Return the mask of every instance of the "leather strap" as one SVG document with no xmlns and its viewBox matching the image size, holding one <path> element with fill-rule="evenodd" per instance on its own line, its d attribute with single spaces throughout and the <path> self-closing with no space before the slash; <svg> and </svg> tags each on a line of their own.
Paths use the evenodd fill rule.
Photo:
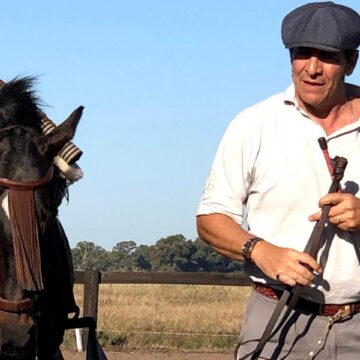
<svg viewBox="0 0 360 360">
<path fill-rule="evenodd" d="M 13 244 L 17 279 L 21 289 L 29 291 L 39 291 L 44 288 L 42 276 L 40 247 L 39 242 L 39 236 L 36 217 L 36 213 L 34 195 L 35 190 L 48 184 L 53 177 L 53 166 L 51 165 L 45 175 L 41 179 L 33 181 L 16 181 L 4 178 L 0 178 L 0 186 L 4 187 L 9 189 L 8 199 L 10 220 Z"/>
<path fill-rule="evenodd" d="M 2 311 L 16 313 L 20 313 L 28 311 L 32 308 L 33 302 L 32 300 L 28 298 L 21 300 L 8 300 L 0 297 L 0 310 Z"/>
<path fill-rule="evenodd" d="M 287 286 L 278 302 L 268 323 L 254 351 L 251 353 L 244 356 L 240 360 L 245 359 L 251 354 L 251 360 L 257 360 L 259 357 L 265 345 L 282 327 L 288 318 L 291 312 L 295 307 L 297 303 L 303 287 L 298 284 L 292 288 Z M 316 258 L 318 250 L 320 245 L 321 237 L 332 204 L 327 204 L 322 209 L 322 213 L 320 219 L 315 225 L 305 248 L 304 252 L 309 254 L 313 257 Z M 335 165 L 333 175 L 333 180 L 329 189 L 329 193 L 337 192 L 340 186 L 340 181 L 342 178 L 348 161 L 345 158 L 335 157 Z M 280 315 L 287 304 L 287 307 L 279 322 Z"/>
<path fill-rule="evenodd" d="M 46 185 L 46 184 L 50 182 L 53 176 L 53 166 L 50 166 L 50 167 L 45 175 L 41 179 L 33 181 L 15 181 L 8 179 L 4 178 L 0 178 L 0 186 L 11 189 L 16 190 L 24 190 L 29 191 L 34 190 Z"/>
<path fill-rule="evenodd" d="M 360 312 L 360 301 L 343 304 L 322 304 L 310 301 L 300 297 L 296 305 L 295 310 L 303 312 L 315 314 L 321 316 L 332 316 L 336 315 L 340 311 L 344 311 L 348 309 L 349 315 L 351 315 Z M 276 300 L 280 298 L 283 292 L 282 290 L 275 289 L 271 287 L 264 284 L 257 283 L 253 283 L 253 289 L 258 293 L 266 297 Z"/>
</svg>

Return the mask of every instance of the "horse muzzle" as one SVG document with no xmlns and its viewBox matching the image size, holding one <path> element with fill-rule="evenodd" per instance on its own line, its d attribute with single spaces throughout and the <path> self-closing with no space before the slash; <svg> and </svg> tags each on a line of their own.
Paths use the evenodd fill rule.
<svg viewBox="0 0 360 360">
<path fill-rule="evenodd" d="M 3 359 L 7 356 L 11 358 L 12 353 L 19 354 L 19 349 L 25 352 L 30 339 L 30 329 L 34 326 L 34 322 L 30 315 L 26 313 L 21 313 L 19 314 L 15 313 L 7 312 L 0 310 L 0 358 Z"/>
</svg>

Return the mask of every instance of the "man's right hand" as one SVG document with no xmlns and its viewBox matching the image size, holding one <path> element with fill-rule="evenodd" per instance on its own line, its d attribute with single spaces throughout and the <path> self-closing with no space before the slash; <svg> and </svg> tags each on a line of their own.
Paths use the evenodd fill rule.
<svg viewBox="0 0 360 360">
<path fill-rule="evenodd" d="M 314 279 L 315 273 L 321 273 L 322 270 L 319 264 L 308 254 L 289 248 L 285 248 L 277 246 L 265 241 L 262 241 L 257 243 L 252 252 L 251 258 L 258 267 L 269 277 L 280 281 L 287 285 L 292 286 L 299 284 L 306 286 L 310 285 Z"/>
</svg>

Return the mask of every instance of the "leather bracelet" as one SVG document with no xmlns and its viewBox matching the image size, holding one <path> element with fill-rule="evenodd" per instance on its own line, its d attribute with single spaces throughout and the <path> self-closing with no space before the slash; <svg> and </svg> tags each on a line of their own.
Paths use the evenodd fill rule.
<svg viewBox="0 0 360 360">
<path fill-rule="evenodd" d="M 242 255 L 246 261 L 252 262 L 251 255 L 254 248 L 256 244 L 260 241 L 264 241 L 265 240 L 259 237 L 254 237 L 249 239 L 244 243 L 244 244 L 242 248 Z"/>
</svg>

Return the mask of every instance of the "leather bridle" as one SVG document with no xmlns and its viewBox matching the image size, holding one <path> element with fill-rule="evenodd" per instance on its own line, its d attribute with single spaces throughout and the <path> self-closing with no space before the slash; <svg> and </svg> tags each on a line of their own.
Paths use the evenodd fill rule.
<svg viewBox="0 0 360 360">
<path fill-rule="evenodd" d="M 45 175 L 38 180 L 30 181 L 16 181 L 5 178 L 0 178 L 0 186 L 9 190 L 9 208 L 14 250 L 16 272 L 19 285 L 22 290 L 33 291 L 37 292 L 43 289 L 42 275 L 41 270 L 40 248 L 39 244 L 35 204 L 34 197 L 34 191 L 47 185 L 53 179 L 53 165 L 51 165 Z M 33 300 L 29 298 L 18 300 L 9 300 L 0 297 L 0 311 L 19 313 L 29 311 L 33 306 Z M 15 128 L 20 128 L 32 134 L 37 135 L 33 129 L 22 126 L 11 125 L 0 130 L 0 133 Z M 29 264 L 29 258 L 34 259 Z M 23 210 L 24 206 L 26 210 Z"/>
</svg>

